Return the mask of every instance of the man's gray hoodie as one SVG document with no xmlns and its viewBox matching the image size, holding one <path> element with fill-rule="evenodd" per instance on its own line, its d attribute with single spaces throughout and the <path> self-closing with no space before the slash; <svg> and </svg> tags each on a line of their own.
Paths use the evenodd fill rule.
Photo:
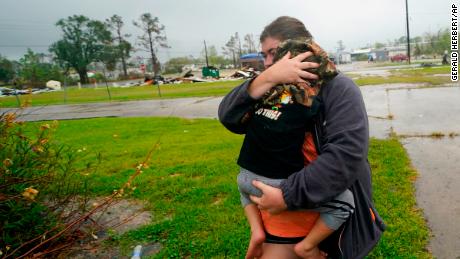
<svg viewBox="0 0 460 259">
<path fill-rule="evenodd" d="M 352 80 L 340 73 L 334 79 L 323 85 L 320 92 L 316 98 L 320 103 L 320 110 L 315 119 L 313 134 L 318 158 L 299 172 L 288 177 L 281 185 L 284 198 L 289 210 L 315 208 L 327 202 L 347 189 L 352 191 L 355 201 L 355 211 L 344 225 L 332 235 L 322 242 L 321 249 L 327 252 L 331 258 L 361 258 L 367 255 L 379 240 L 385 226 L 374 207 L 372 199 L 371 172 L 368 157 L 369 136 L 367 115 L 361 92 Z M 219 107 L 218 115 L 221 122 L 227 129 L 235 133 L 245 134 L 246 125 L 241 120 L 246 113 L 251 111 L 257 101 L 248 95 L 247 88 L 252 81 L 249 80 L 234 89 L 224 97 Z"/>
</svg>

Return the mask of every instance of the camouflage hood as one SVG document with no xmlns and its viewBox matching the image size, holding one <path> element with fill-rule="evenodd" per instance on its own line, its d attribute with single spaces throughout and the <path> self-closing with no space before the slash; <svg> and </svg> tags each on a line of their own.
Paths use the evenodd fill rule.
<svg viewBox="0 0 460 259">
<path fill-rule="evenodd" d="M 328 57 L 326 52 L 315 42 L 310 38 L 299 38 L 281 42 L 276 51 L 274 58 L 275 63 L 289 52 L 291 53 L 291 58 L 305 52 L 310 51 L 314 54 L 303 61 L 315 62 L 321 65 L 317 68 L 306 69 L 306 71 L 313 73 L 319 76 L 319 80 L 309 80 L 306 84 L 302 83 L 278 85 L 274 87 L 266 93 L 262 99 L 263 105 L 273 105 L 277 103 L 281 95 L 286 91 L 290 92 L 294 98 L 295 102 L 302 104 L 310 108 L 314 98 L 318 93 L 322 85 L 326 82 L 334 78 L 338 73 L 334 64 Z"/>
</svg>

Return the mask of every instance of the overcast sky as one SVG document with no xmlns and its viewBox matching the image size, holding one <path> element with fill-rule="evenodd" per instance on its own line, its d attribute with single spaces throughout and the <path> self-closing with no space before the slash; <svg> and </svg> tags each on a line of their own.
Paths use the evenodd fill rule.
<svg viewBox="0 0 460 259">
<path fill-rule="evenodd" d="M 211 0 L 6 0 L 0 0 L 0 54 L 14 60 L 22 57 L 28 46 L 37 52 L 47 52 L 49 45 L 59 39 L 61 34 L 55 24 L 59 19 L 76 14 L 85 15 L 92 19 L 104 20 L 114 14 L 120 15 L 125 23 L 125 32 L 132 34 L 130 40 L 133 44 L 140 31 L 132 25 L 132 20 L 137 20 L 142 13 L 149 12 L 158 18 L 164 26 L 171 49 L 159 51 L 160 60 L 164 62 L 171 57 L 192 55 L 198 57 L 203 48 L 203 40 L 206 40 L 208 46 L 213 45 L 220 51 L 233 33 L 238 32 L 242 36 L 249 33 L 253 34 L 257 39 L 264 26 L 279 16 L 288 15 L 301 19 L 319 44 L 329 51 L 334 51 L 338 41 L 342 40 L 347 50 L 366 46 L 368 44 L 391 41 L 406 34 L 405 11 L 405 0 L 281 0 L 235 0 L 229 1 Z M 451 3 L 458 3 L 458 0 L 409 0 L 410 31 L 411 37 L 420 36 L 427 31 L 433 33 L 443 28 L 449 28 Z M 145 53 L 136 53 L 135 56 L 145 56 Z"/>
</svg>

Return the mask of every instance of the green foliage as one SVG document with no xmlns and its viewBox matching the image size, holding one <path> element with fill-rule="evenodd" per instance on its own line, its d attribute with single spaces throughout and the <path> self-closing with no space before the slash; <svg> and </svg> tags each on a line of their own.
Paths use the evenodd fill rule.
<svg viewBox="0 0 460 259">
<path fill-rule="evenodd" d="M 451 70 L 452 69 L 448 66 L 440 66 L 436 67 L 427 67 L 412 69 L 414 68 L 403 69 L 391 70 L 391 73 L 395 75 L 414 76 L 420 77 L 421 76 L 428 76 L 438 74 L 444 74 L 449 75 Z"/>
<path fill-rule="evenodd" d="M 386 47 L 385 46 L 385 44 L 383 43 L 378 42 L 374 43 L 374 48 L 378 49 Z"/>
<path fill-rule="evenodd" d="M 438 30 L 438 32 L 434 33 L 425 33 L 424 37 L 426 42 L 430 43 L 426 45 L 421 45 L 421 50 L 422 54 L 429 54 L 438 55 L 442 54 L 446 50 L 450 50 L 450 30 L 447 28 L 443 29 Z"/>
<path fill-rule="evenodd" d="M 67 69 L 70 68 L 74 68 L 79 74 L 81 83 L 88 83 L 87 70 L 87 66 L 91 63 L 101 59 L 100 55 L 104 51 L 106 47 L 112 40 L 112 36 L 105 23 L 95 20 L 91 20 L 87 17 L 80 15 L 74 15 L 64 19 L 60 19 L 56 24 L 63 31 L 63 38 L 60 40 L 52 44 L 49 50 L 54 53 L 61 66 Z"/>
<path fill-rule="evenodd" d="M 66 206 L 69 198 L 77 194 L 82 196 L 85 192 L 84 181 L 73 167 L 76 160 L 76 153 L 67 146 L 54 144 L 51 138 L 57 124 L 44 124 L 33 128 L 27 127 L 22 123 L 16 122 L 14 114 L 1 114 L 0 119 L 0 229 L 1 233 L 0 244 L 0 251 L 7 254 L 18 248 L 13 257 L 15 257 L 24 253 L 43 240 L 59 231 L 65 219 L 61 213 Z M 41 237 L 36 240 L 29 241 L 37 237 Z"/>
<path fill-rule="evenodd" d="M 358 55 L 354 58 L 358 61 L 367 61 L 368 59 L 368 55 L 366 54 L 360 54 Z"/>
<path fill-rule="evenodd" d="M 119 60 L 121 61 L 124 74 L 124 78 L 128 76 L 127 71 L 127 67 L 126 60 L 130 57 L 130 53 L 133 49 L 132 45 L 126 39 L 131 35 L 122 33 L 122 28 L 124 24 L 121 17 L 117 15 L 114 15 L 108 19 L 106 19 L 106 23 L 109 29 L 114 32 L 115 36 L 113 39 L 114 42 L 117 42 L 117 45 L 113 47 L 115 47 L 115 60 Z M 108 70 L 114 70 L 109 67 L 108 66 Z"/>
<path fill-rule="evenodd" d="M 142 161 L 150 148 L 159 140 L 161 147 L 154 152 L 148 168 L 132 183 L 136 188 L 133 197 L 148 201 L 155 217 L 152 224 L 113 238 L 109 245 L 122 248 L 125 254 L 131 253 L 134 244 L 161 243 L 162 249 L 154 258 L 239 258 L 244 256 L 249 238 L 250 231 L 240 204 L 235 178 L 238 171 L 236 160 L 243 139 L 241 135 L 229 133 L 218 121 L 201 119 L 193 120 L 174 118 L 110 118 L 67 121 L 63 121 L 56 133 L 56 138 L 63 142 L 72 143 L 89 151 L 100 152 L 103 158 L 98 174 L 93 174 L 90 181 L 94 182 L 93 193 L 106 193 L 125 181 L 133 171 L 125 170 Z M 369 156 L 373 174 L 374 199 L 378 210 L 388 226 L 379 244 L 369 258 L 429 258 L 430 256 L 425 250 L 429 234 L 425 223 L 420 212 L 415 206 L 413 183 L 415 172 L 410 166 L 407 154 L 397 140 L 378 140 L 372 139 Z"/>
<path fill-rule="evenodd" d="M 207 51 L 208 63 L 209 66 L 213 66 L 215 67 L 222 68 L 226 65 L 230 64 L 231 60 L 228 59 L 223 56 L 218 55 L 217 48 L 213 45 L 207 47 Z M 201 52 L 201 59 L 198 61 L 202 61 L 199 63 L 206 64 L 206 52 L 204 48 Z"/>
<path fill-rule="evenodd" d="M 223 52 L 229 59 L 233 61 L 234 68 L 235 67 L 237 67 L 237 63 L 242 52 L 240 38 L 238 32 L 235 32 L 235 34 L 231 36 L 227 43 L 226 43 L 224 47 L 222 47 Z"/>
<path fill-rule="evenodd" d="M 418 43 L 417 42 L 414 48 L 413 54 L 416 56 L 420 56 L 422 53 L 421 45 Z"/>
<path fill-rule="evenodd" d="M 445 50 L 450 50 L 450 31 L 447 27 L 443 29 L 440 29 L 436 32 L 427 32 L 422 35 L 424 36 L 417 36 L 410 39 L 411 47 L 411 53 L 415 56 L 419 56 L 423 55 L 434 56 L 443 54 Z M 382 48 L 386 45 L 391 46 L 393 45 L 398 46 L 403 46 L 407 45 L 407 36 L 402 36 L 392 41 L 388 41 L 388 44 L 385 44 L 377 42 L 373 44 L 376 49 Z M 367 59 L 357 59 L 360 61 L 363 61 Z"/>
<path fill-rule="evenodd" d="M 45 56 L 39 53 L 35 53 L 30 49 L 28 49 L 26 54 L 20 60 L 20 67 L 19 76 L 26 86 L 37 87 L 44 87 L 47 81 L 52 80 L 62 81 L 63 77 L 60 71 L 59 67 L 53 65 L 49 63 L 44 63 L 41 59 Z"/>
<path fill-rule="evenodd" d="M 113 71 L 116 69 L 116 65 L 119 59 L 119 50 L 117 46 L 106 45 L 99 51 L 96 60 L 100 62 L 104 65 L 106 70 Z"/>
<path fill-rule="evenodd" d="M 0 81 L 6 83 L 10 81 L 14 78 L 15 74 L 14 68 L 12 62 L 5 58 L 0 55 Z"/>
<path fill-rule="evenodd" d="M 447 76 L 450 72 L 450 67 L 446 66 L 439 67 L 434 67 L 402 69 L 395 70 L 391 70 L 391 75 L 387 76 L 371 76 L 359 77 L 356 79 L 354 79 L 355 83 L 360 86 L 367 85 L 385 84 L 398 83 L 426 83 L 430 86 L 451 83 L 450 78 Z M 434 76 L 438 74 L 445 74 L 445 77 L 441 76 Z"/>
<path fill-rule="evenodd" d="M 93 77 L 90 77 L 99 82 L 105 81 L 103 80 L 107 80 L 106 79 L 102 73 L 95 73 Z"/>
<path fill-rule="evenodd" d="M 166 74 L 177 73 L 181 73 L 182 71 L 182 67 L 186 65 L 190 65 L 196 63 L 197 63 L 198 60 L 193 58 L 194 57 L 190 57 L 184 56 L 186 57 L 178 57 L 169 59 L 164 65 Z"/>
</svg>

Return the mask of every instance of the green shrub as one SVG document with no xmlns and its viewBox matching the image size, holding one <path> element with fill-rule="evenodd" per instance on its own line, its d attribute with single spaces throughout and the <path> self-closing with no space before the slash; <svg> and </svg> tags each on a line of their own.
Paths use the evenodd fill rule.
<svg viewBox="0 0 460 259">
<path fill-rule="evenodd" d="M 17 122 L 14 114 L 0 114 L 0 229 L 1 233 L 0 244 L 0 254 L 16 257 L 24 254 L 39 243 L 60 230 L 72 215 L 66 206 L 71 203 L 75 206 L 74 196 L 84 194 L 86 183 L 81 174 L 90 168 L 76 170 L 75 165 L 79 154 L 68 146 L 54 143 L 51 139 L 53 131 L 57 127 L 57 123 L 50 124 L 44 124 L 33 130 L 26 130 L 25 123 Z M 50 242 L 41 249 L 48 249 L 55 243 Z"/>
</svg>

